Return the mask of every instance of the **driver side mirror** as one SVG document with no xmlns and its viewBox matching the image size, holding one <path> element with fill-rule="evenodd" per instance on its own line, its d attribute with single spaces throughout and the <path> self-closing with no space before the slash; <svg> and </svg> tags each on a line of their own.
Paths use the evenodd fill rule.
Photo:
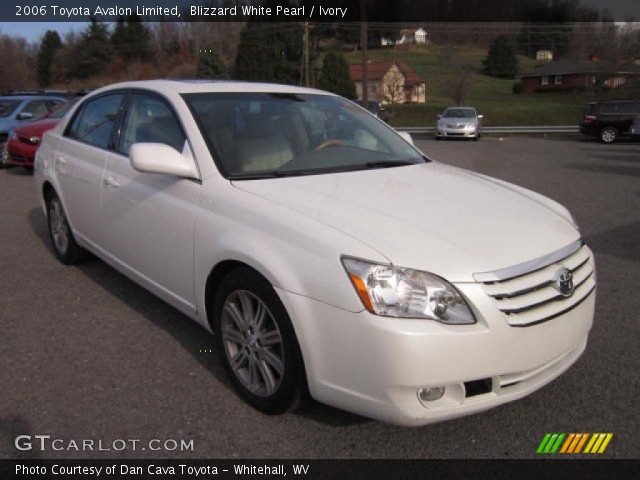
<svg viewBox="0 0 640 480">
<path fill-rule="evenodd" d="M 413 138 L 412 137 L 410 133 L 406 132 L 397 132 L 403 139 L 413 146 L 414 144 Z"/>
<path fill-rule="evenodd" d="M 481 114 L 476 117 L 480 120 L 482 120 L 484 117 L 484 115 Z"/>
<path fill-rule="evenodd" d="M 198 173 L 193 160 L 185 156 L 173 148 L 167 145 L 159 143 L 136 143 L 131 146 L 129 155 L 132 167 L 140 172 L 149 173 L 167 174 L 185 178 L 199 178 Z"/>
<path fill-rule="evenodd" d="M 441 113 L 440 115 L 439 113 L 437 116 L 437 119 L 441 119 L 442 117 Z"/>
<path fill-rule="evenodd" d="M 22 112 L 18 114 L 17 118 L 18 120 L 22 120 L 33 119 L 34 117 L 34 115 L 32 113 L 28 112 Z"/>
</svg>

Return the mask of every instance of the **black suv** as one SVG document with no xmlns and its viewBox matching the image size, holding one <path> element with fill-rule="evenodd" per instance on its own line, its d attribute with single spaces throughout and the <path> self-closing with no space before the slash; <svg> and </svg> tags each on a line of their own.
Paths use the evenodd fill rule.
<svg viewBox="0 0 640 480">
<path fill-rule="evenodd" d="M 583 115 L 583 119 L 580 125 L 580 132 L 589 135 L 594 136 L 604 143 L 613 143 L 620 135 L 629 135 L 631 126 L 637 116 L 640 116 L 640 101 L 627 100 L 625 101 L 608 101 L 589 104 Z"/>
</svg>

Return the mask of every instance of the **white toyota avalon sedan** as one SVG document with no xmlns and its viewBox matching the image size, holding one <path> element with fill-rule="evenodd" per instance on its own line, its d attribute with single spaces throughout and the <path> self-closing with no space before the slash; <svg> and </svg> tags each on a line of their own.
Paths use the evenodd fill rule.
<svg viewBox="0 0 640 480">
<path fill-rule="evenodd" d="M 288 86 L 228 82 L 146 81 L 118 84 L 97 90 L 78 103 L 54 129 L 45 134 L 35 160 L 35 179 L 56 255 L 64 264 L 75 264 L 93 253 L 211 331 L 231 381 L 245 400 L 264 413 L 282 413 L 309 396 L 324 403 L 383 421 L 405 425 L 420 425 L 481 411 L 526 396 L 567 370 L 583 353 L 593 320 L 596 284 L 593 258 L 569 212 L 556 202 L 517 186 L 433 161 L 413 146 L 411 141 L 353 103 L 327 92 Z"/>
</svg>

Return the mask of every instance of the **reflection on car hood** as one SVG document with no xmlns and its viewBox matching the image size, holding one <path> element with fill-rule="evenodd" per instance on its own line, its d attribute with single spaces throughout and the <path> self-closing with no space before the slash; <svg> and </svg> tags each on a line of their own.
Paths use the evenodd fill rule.
<svg viewBox="0 0 640 480">
<path fill-rule="evenodd" d="M 396 265 L 430 271 L 452 281 L 472 281 L 472 274 L 508 267 L 542 256 L 565 246 L 578 239 L 580 235 L 568 220 L 526 194 L 496 183 L 470 172 L 435 162 L 420 165 L 332 174 L 233 182 L 236 187 L 287 207 L 356 238 L 380 252 Z"/>
</svg>

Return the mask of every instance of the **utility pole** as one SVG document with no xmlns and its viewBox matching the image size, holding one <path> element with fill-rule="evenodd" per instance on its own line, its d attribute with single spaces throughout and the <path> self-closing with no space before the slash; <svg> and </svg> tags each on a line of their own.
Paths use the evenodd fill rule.
<svg viewBox="0 0 640 480">
<path fill-rule="evenodd" d="M 367 109 L 368 101 L 368 83 L 367 60 L 367 33 L 366 10 L 366 0 L 360 0 L 360 17 L 361 21 L 360 26 L 361 61 L 362 87 L 362 98 L 363 106 Z"/>
</svg>

